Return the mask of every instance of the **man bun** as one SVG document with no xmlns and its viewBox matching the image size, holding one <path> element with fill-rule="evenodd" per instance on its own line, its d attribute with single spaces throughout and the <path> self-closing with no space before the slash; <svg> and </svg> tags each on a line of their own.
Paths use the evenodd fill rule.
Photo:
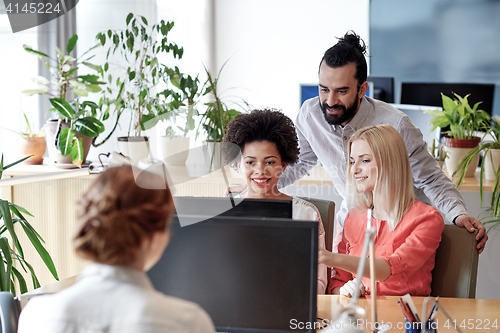
<svg viewBox="0 0 500 333">
<path fill-rule="evenodd" d="M 365 55 L 367 54 L 366 50 L 367 48 L 365 42 L 353 31 L 348 31 L 344 36 L 338 39 L 338 43 L 333 46 L 326 51 L 320 63 L 320 70 L 322 62 L 325 61 L 326 65 L 332 68 L 337 68 L 345 66 L 351 63 L 355 63 L 356 69 L 355 77 L 357 80 L 359 86 L 365 82 L 367 78 L 367 65 Z"/>
</svg>

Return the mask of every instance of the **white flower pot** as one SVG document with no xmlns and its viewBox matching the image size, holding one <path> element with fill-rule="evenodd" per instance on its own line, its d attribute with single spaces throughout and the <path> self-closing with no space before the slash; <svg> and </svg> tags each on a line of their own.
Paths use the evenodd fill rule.
<svg viewBox="0 0 500 333">
<path fill-rule="evenodd" d="M 220 169 L 222 164 L 222 154 L 221 150 L 222 146 L 220 142 L 204 141 L 203 146 L 204 161 L 206 166 L 209 170 L 214 171 Z"/>
<path fill-rule="evenodd" d="M 150 149 L 148 137 L 142 137 L 137 136 L 137 137 L 118 137 L 117 148 L 119 150 L 117 151 L 130 158 L 133 165 L 137 165 L 138 162 L 143 159 L 149 157 L 149 149 Z"/>
<path fill-rule="evenodd" d="M 159 142 L 159 158 L 164 161 L 168 165 L 185 165 L 187 159 L 189 154 L 189 150 L 190 138 L 177 136 L 172 138 L 161 136 Z"/>
<path fill-rule="evenodd" d="M 455 170 L 456 166 L 458 165 L 460 160 L 466 155 L 467 155 L 469 151 L 474 148 L 465 148 L 445 147 L 447 154 L 448 158 L 445 159 L 445 165 L 449 175 L 451 176 Z M 466 177 L 474 177 L 475 171 L 478 165 L 479 159 L 479 154 L 476 154 L 471 161 L 470 165 L 466 172 Z"/>
<path fill-rule="evenodd" d="M 488 151 L 489 152 L 485 155 L 484 168 L 484 175 L 486 180 L 489 180 L 494 181 L 496 176 L 496 173 L 499 167 L 500 163 L 500 149 L 492 149 Z"/>
</svg>

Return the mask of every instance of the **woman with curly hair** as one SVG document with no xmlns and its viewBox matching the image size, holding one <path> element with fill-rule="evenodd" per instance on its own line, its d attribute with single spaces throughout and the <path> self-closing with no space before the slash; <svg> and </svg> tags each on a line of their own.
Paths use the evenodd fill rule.
<svg viewBox="0 0 500 333">
<path fill-rule="evenodd" d="M 79 281 L 74 285 L 55 294 L 32 298 L 21 313 L 18 332 L 74 332 L 152 332 L 215 332 L 214 327 L 207 313 L 196 304 L 173 297 L 167 296 L 155 290 L 146 273 L 160 258 L 169 241 L 169 226 L 174 207 L 172 197 L 167 184 L 162 178 L 148 172 L 133 169 L 129 165 L 109 169 L 102 173 L 78 203 L 78 218 L 79 226 L 74 241 L 76 253 L 83 258 L 93 261 L 79 276 Z"/>
<path fill-rule="evenodd" d="M 403 295 L 408 293 L 413 296 L 428 296 L 431 291 L 432 270 L 435 263 L 435 254 L 440 242 L 444 225 L 442 216 L 436 209 L 415 199 L 411 169 L 405 143 L 398 131 L 389 125 L 376 125 L 360 129 L 354 133 L 348 144 L 349 159 L 347 177 L 347 201 L 349 210 L 338 247 L 338 253 L 332 253 L 321 247 L 318 260 L 330 267 L 336 267 L 336 273 L 329 283 L 329 293 L 342 294 L 349 297 L 354 294 L 356 273 L 363 247 L 367 217 L 367 209 L 372 209 L 373 213 L 372 225 L 376 227 L 375 244 L 376 287 L 378 295 Z M 361 293 L 371 293 L 368 266 L 362 277 Z"/>
<path fill-rule="evenodd" d="M 325 233 L 319 212 L 313 204 L 297 197 L 291 197 L 279 191 L 277 185 L 279 177 L 288 165 L 297 162 L 299 152 L 297 135 L 292 120 L 279 111 L 268 109 L 254 110 L 249 113 L 238 115 L 228 124 L 228 128 L 223 142 L 237 145 L 241 154 L 241 158 L 236 164 L 239 171 L 243 176 L 247 186 L 238 196 L 244 198 L 257 198 L 289 200 L 293 200 L 292 211 L 293 219 L 317 221 L 319 232 L 319 246 L 325 247 Z M 327 277 L 326 265 L 318 265 L 318 294 L 324 294 L 326 289 Z M 233 149 L 225 149 L 224 154 L 226 160 L 233 160 L 234 154 Z"/>
</svg>

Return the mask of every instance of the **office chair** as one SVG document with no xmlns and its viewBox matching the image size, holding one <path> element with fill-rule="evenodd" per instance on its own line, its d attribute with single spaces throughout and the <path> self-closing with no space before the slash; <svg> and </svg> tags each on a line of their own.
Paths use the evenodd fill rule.
<svg viewBox="0 0 500 333">
<path fill-rule="evenodd" d="M 332 250 L 332 246 L 334 234 L 335 208 L 335 202 L 321 199 L 302 197 L 300 198 L 311 203 L 316 206 L 320 214 L 325 232 L 325 245 L 327 250 L 331 252 Z"/>
<path fill-rule="evenodd" d="M 20 310 L 20 305 L 18 300 L 13 298 L 13 295 L 9 292 L 0 292 L 0 322 L 1 320 L 0 331 L 2 333 L 16 333 L 18 328 L 18 322 L 21 309 Z"/>
<path fill-rule="evenodd" d="M 431 296 L 463 298 L 475 298 L 479 254 L 476 248 L 477 242 L 475 238 L 477 231 L 474 233 L 469 233 L 466 229 L 452 225 L 445 224 L 442 234 L 442 238 L 436 253 L 435 266 L 432 272 Z"/>
</svg>

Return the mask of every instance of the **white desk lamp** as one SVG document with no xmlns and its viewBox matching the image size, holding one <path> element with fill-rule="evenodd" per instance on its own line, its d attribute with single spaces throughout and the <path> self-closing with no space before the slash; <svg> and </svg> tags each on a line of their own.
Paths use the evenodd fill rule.
<svg viewBox="0 0 500 333">
<path fill-rule="evenodd" d="M 334 321 L 320 332 L 343 333 L 351 333 L 366 332 L 363 329 L 357 328 L 357 324 L 359 319 L 359 314 L 363 315 L 364 311 L 361 307 L 357 306 L 362 281 L 362 277 L 364 272 L 367 254 L 370 253 L 370 268 L 371 290 L 371 315 L 373 332 L 377 332 L 382 331 L 377 320 L 376 295 L 377 291 L 376 286 L 375 263 L 374 242 L 375 228 L 372 224 L 372 209 L 367 209 L 367 227 L 365 233 L 365 238 L 363 248 L 357 270 L 356 286 L 349 305 L 344 308 L 341 312 L 339 318 Z M 356 325 L 351 325 L 354 321 Z"/>
</svg>

